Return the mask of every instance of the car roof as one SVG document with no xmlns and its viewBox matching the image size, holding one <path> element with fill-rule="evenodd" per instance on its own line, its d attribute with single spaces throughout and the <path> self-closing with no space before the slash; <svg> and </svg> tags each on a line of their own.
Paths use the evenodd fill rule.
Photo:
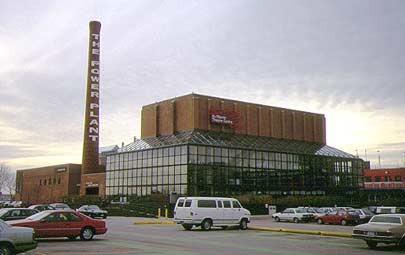
<svg viewBox="0 0 405 255">
<path fill-rule="evenodd" d="M 235 198 L 225 197 L 180 197 L 177 199 L 193 199 L 191 200 L 196 199 L 212 199 L 210 200 L 215 199 L 225 199 L 232 200 L 236 200 Z"/>
</svg>

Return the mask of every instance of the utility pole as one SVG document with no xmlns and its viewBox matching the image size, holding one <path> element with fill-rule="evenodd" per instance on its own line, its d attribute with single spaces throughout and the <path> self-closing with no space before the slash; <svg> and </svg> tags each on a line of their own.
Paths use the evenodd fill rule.
<svg viewBox="0 0 405 255">
<path fill-rule="evenodd" d="M 380 150 L 377 150 L 378 156 L 378 163 L 380 169 L 381 167 L 381 161 L 380 154 Z"/>
</svg>

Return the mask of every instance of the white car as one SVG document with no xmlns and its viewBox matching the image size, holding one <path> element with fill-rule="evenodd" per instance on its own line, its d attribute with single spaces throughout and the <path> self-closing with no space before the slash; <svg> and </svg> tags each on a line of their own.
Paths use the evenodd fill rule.
<svg viewBox="0 0 405 255">
<path fill-rule="evenodd" d="M 313 214 L 311 213 L 307 213 L 306 209 L 292 208 L 288 208 L 283 211 L 278 213 L 273 214 L 272 217 L 274 220 L 278 222 L 282 220 L 285 221 L 291 221 L 295 223 L 297 223 L 301 221 L 308 222 L 313 219 Z"/>
<path fill-rule="evenodd" d="M 30 250 L 37 248 L 37 242 L 33 240 L 34 235 L 34 231 L 32 228 L 22 227 L 12 227 L 0 219 L 0 254 L 10 255 L 24 252 Z"/>
<path fill-rule="evenodd" d="M 233 198 L 215 197 L 180 197 L 177 201 L 174 211 L 174 220 L 177 224 L 181 224 L 186 230 L 191 230 L 193 226 L 200 226 L 204 230 L 209 230 L 213 226 L 225 228 L 229 226 L 238 226 L 243 230 L 247 229 L 247 225 L 250 221 L 250 211 L 242 207 L 238 200 Z"/>
</svg>

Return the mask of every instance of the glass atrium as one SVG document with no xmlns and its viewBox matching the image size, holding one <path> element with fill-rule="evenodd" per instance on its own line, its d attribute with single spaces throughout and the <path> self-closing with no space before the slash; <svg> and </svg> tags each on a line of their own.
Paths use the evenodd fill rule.
<svg viewBox="0 0 405 255">
<path fill-rule="evenodd" d="M 358 190 L 363 184 L 363 161 L 352 155 L 326 145 L 311 142 L 234 134 L 197 130 L 167 136 L 163 136 L 140 139 L 118 150 L 118 152 L 107 156 L 106 195 L 112 199 L 121 197 L 144 196 L 154 193 L 168 194 L 173 191 L 180 195 L 197 196 L 223 196 L 247 194 L 300 195 L 347 194 Z"/>
</svg>

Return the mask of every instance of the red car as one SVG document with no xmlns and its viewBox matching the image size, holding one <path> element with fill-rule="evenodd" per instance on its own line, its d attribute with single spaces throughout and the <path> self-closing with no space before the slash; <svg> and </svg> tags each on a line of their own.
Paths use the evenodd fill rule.
<svg viewBox="0 0 405 255">
<path fill-rule="evenodd" d="M 35 232 L 35 237 L 67 237 L 72 240 L 76 239 L 78 235 L 83 240 L 91 240 L 94 235 L 104 234 L 107 230 L 105 222 L 102 220 L 96 220 L 75 211 L 57 210 L 53 210 L 51 211 L 44 211 L 33 215 L 23 220 L 9 221 L 8 224 L 13 226 L 28 227 L 33 228 Z"/>
<path fill-rule="evenodd" d="M 348 211 L 340 210 L 338 211 L 334 211 L 322 216 L 317 217 L 317 223 L 320 224 L 326 223 L 333 224 L 339 224 L 343 225 L 354 224 L 358 223 L 360 219 L 359 215 L 356 212 L 352 211 Z"/>
</svg>

